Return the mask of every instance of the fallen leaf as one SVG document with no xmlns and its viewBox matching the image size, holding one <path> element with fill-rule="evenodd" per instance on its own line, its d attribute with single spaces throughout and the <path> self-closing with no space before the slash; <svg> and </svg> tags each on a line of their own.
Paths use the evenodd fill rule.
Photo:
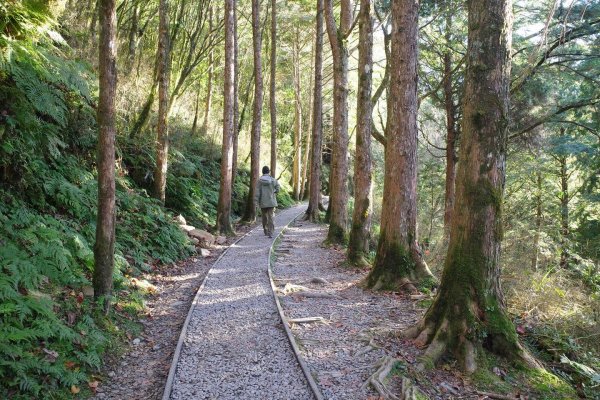
<svg viewBox="0 0 600 400">
<path fill-rule="evenodd" d="M 72 312 L 68 312 L 67 315 L 67 321 L 68 325 L 73 326 L 76 320 L 76 314 Z"/>
<path fill-rule="evenodd" d="M 521 325 L 517 325 L 516 330 L 517 333 L 521 335 L 524 335 L 526 332 L 525 328 Z"/>
<path fill-rule="evenodd" d="M 84 296 L 83 292 L 79 292 L 76 299 L 77 303 L 82 304 L 84 300 Z"/>
<path fill-rule="evenodd" d="M 93 392 L 96 393 L 96 390 L 99 384 L 99 381 L 90 381 L 92 382 L 88 382 L 88 385 Z"/>
<path fill-rule="evenodd" d="M 43 352 L 46 354 L 45 359 L 50 362 L 52 363 L 55 362 L 59 355 L 57 351 L 45 349 L 44 347 Z"/>
<path fill-rule="evenodd" d="M 74 394 L 78 394 L 80 392 L 80 388 L 74 385 L 72 385 L 70 389 L 71 393 Z"/>
<path fill-rule="evenodd" d="M 65 361 L 64 364 L 67 369 L 75 369 L 76 365 L 76 363 L 72 361 Z"/>
</svg>

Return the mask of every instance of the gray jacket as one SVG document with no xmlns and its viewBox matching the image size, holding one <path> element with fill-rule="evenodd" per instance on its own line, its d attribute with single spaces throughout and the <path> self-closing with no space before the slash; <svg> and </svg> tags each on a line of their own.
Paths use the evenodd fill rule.
<svg viewBox="0 0 600 400">
<path fill-rule="evenodd" d="M 267 174 L 260 176 L 257 184 L 257 188 L 255 196 L 255 201 L 260 208 L 266 208 L 277 207 L 276 193 L 280 190 L 280 186 L 276 179 Z"/>
</svg>

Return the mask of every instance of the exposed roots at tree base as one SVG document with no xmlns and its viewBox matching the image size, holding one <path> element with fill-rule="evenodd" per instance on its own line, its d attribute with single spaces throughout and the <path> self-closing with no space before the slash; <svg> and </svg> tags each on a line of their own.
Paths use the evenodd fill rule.
<svg viewBox="0 0 600 400">
<path fill-rule="evenodd" d="M 422 348 L 427 347 L 415 369 L 422 371 L 428 368 L 433 368 L 440 358 L 447 354 L 451 354 L 459 363 L 463 371 L 469 374 L 474 373 L 478 368 L 478 360 L 485 350 L 492 352 L 492 349 L 485 349 L 483 343 L 474 342 L 466 337 L 468 331 L 465 320 L 461 325 L 460 332 L 451 331 L 448 319 L 444 319 L 436 330 L 434 324 L 421 321 L 416 325 L 402 332 L 401 336 L 406 338 L 413 339 L 415 346 Z M 520 363 L 530 368 L 537 369 L 543 368 L 539 362 L 525 349 L 517 342 L 515 343 L 506 343 L 501 347 L 503 351 L 494 351 L 498 355 L 516 363 Z M 499 340 L 504 342 L 504 338 L 487 337 L 487 341 Z M 458 323 L 453 321 L 454 325 Z"/>
<path fill-rule="evenodd" d="M 366 389 L 370 385 L 379 393 L 380 397 L 386 400 L 416 400 L 424 398 L 422 394 L 418 388 L 414 386 L 411 380 L 405 377 L 402 377 L 402 386 L 401 397 L 396 396 L 389 390 L 385 384 L 385 382 L 392 371 L 398 360 L 389 356 L 384 356 L 376 365 L 378 368 L 375 373 L 371 375 L 363 385 L 363 389 Z"/>
<path fill-rule="evenodd" d="M 419 293 L 419 291 L 413 282 L 408 278 L 401 278 L 394 281 L 383 275 L 381 275 L 373 285 L 370 285 L 369 282 L 366 282 L 366 286 L 371 286 L 372 289 L 376 291 L 384 289 L 387 290 L 392 289 L 397 291 L 404 292 L 411 294 L 415 294 Z"/>
</svg>

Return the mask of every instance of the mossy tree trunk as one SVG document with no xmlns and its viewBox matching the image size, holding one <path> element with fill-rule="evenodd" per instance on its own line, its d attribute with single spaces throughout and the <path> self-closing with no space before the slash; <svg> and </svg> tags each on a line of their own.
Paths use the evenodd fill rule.
<svg viewBox="0 0 600 400">
<path fill-rule="evenodd" d="M 501 210 L 505 175 L 505 156 L 508 127 L 511 32 L 512 27 L 511 0 L 469 0 L 468 5 L 468 43 L 462 138 L 457 176 L 456 199 L 450 232 L 450 240 L 441 283 L 436 298 L 424 317 L 417 325 L 406 332 L 408 336 L 416 338 L 417 345 L 429 345 L 419 367 L 423 368 L 448 352 L 457 359 L 463 370 L 470 373 L 475 371 L 484 349 L 512 360 L 527 358 L 519 343 L 513 324 L 505 312 L 500 284 L 500 270 L 499 261 L 502 232 Z"/>
<path fill-rule="evenodd" d="M 400 0 L 392 3 L 391 59 L 394 63 L 390 70 L 390 84 L 387 109 L 384 188 L 382 208 L 380 237 L 373 269 L 368 277 L 367 284 L 372 288 L 401 289 L 411 291 L 415 290 L 413 283 L 432 276 L 422 256 L 417 240 L 417 112 L 418 105 L 417 90 L 418 0 Z"/>
<path fill-rule="evenodd" d="M 373 24 L 371 5 L 371 0 L 361 0 L 360 4 L 359 25 L 359 57 L 358 64 L 359 78 L 357 98 L 357 115 L 356 148 L 354 171 L 354 205 L 347 257 L 349 262 L 358 265 L 368 265 L 367 258 L 369 250 L 369 242 L 371 222 L 372 198 L 371 128 L 372 124 L 372 111 L 371 94 L 372 90 Z"/>
<path fill-rule="evenodd" d="M 235 10 L 236 4 L 235 0 L 225 0 L 225 13 L 224 17 L 225 39 L 225 49 L 224 82 L 223 127 L 223 135 L 221 161 L 221 175 L 219 197 L 217 209 L 216 227 L 217 233 L 228 235 L 234 234 L 230 216 L 231 210 L 231 197 L 233 146 L 233 140 L 235 127 L 234 101 L 235 61 L 234 51 L 235 29 Z"/>
<path fill-rule="evenodd" d="M 94 296 L 97 301 L 103 299 L 102 307 L 105 313 L 109 311 L 113 282 L 115 235 L 116 210 L 115 199 L 115 173 L 116 99 L 117 74 L 116 65 L 116 7 L 115 0 L 100 0 L 99 9 L 100 30 L 99 45 L 99 95 L 97 117 L 99 130 L 97 162 L 98 174 L 98 203 L 96 233 L 94 248 L 94 265 L 93 278 Z"/>
<path fill-rule="evenodd" d="M 158 108 L 156 166 L 154 173 L 154 196 L 163 204 L 165 203 L 168 162 L 169 136 L 168 129 L 169 93 L 169 81 L 170 77 L 169 68 L 170 51 L 169 38 L 169 5 L 167 0 L 160 0 L 159 5 L 159 25 L 158 64 L 159 100 Z"/>
<path fill-rule="evenodd" d="M 309 202 L 306 214 L 306 219 L 315 222 L 319 221 L 320 217 L 319 208 L 321 193 L 321 174 L 322 152 L 322 84 L 323 78 L 322 74 L 323 58 L 323 0 L 317 0 L 316 30 L 315 43 L 314 84 L 312 114 L 312 132 L 311 136 L 312 146 L 310 168 L 309 193 Z"/>
<path fill-rule="evenodd" d="M 260 147 L 263 95 L 262 62 L 261 60 L 262 42 L 260 20 L 260 4 L 258 0 L 252 0 L 252 25 L 253 39 L 254 61 L 254 91 L 253 114 L 251 137 L 251 172 L 249 189 L 245 212 L 242 220 L 249 223 L 254 222 L 256 218 L 256 207 L 254 198 L 256 191 L 256 185 L 260 176 Z"/>
<path fill-rule="evenodd" d="M 347 238 L 348 222 L 347 210 L 348 196 L 348 187 L 347 183 L 348 171 L 348 147 L 349 143 L 348 130 L 348 63 L 349 53 L 347 41 L 353 23 L 352 10 L 352 0 L 340 0 L 340 23 L 337 27 L 333 11 L 333 0 L 325 0 L 324 7 L 326 27 L 332 51 L 333 61 L 334 88 L 333 115 L 333 139 L 331 169 L 330 179 L 329 220 L 330 224 L 327 237 L 327 242 L 332 244 L 339 243 L 345 243 Z"/>
</svg>

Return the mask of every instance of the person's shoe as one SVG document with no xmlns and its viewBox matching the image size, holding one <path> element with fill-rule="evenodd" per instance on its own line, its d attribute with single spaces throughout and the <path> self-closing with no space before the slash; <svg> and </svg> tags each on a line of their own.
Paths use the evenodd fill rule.
<svg viewBox="0 0 600 400">
<path fill-rule="evenodd" d="M 271 238 L 272 238 L 272 234 L 268 234 L 268 237 Z"/>
</svg>

